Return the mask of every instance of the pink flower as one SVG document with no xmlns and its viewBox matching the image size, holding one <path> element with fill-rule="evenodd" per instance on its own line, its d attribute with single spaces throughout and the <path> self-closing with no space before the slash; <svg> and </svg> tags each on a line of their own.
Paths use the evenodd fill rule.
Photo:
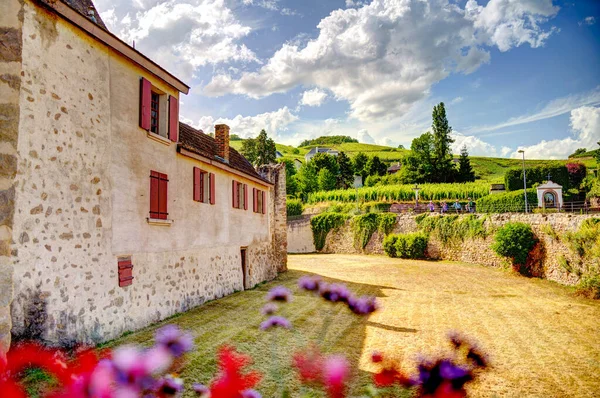
<svg viewBox="0 0 600 398">
<path fill-rule="evenodd" d="M 193 339 L 191 335 L 182 331 L 176 325 L 166 325 L 156 331 L 155 339 L 157 344 L 165 347 L 176 357 L 178 357 L 193 349 Z"/>
<path fill-rule="evenodd" d="M 275 313 L 278 309 L 278 307 L 276 304 L 272 303 L 268 303 L 264 305 L 261 310 L 261 314 L 266 315 L 271 315 Z"/>
<path fill-rule="evenodd" d="M 290 321 L 283 317 L 279 316 L 273 316 L 261 323 L 260 328 L 262 330 L 267 330 L 273 327 L 280 327 L 286 329 L 290 329 L 292 326 L 290 322 Z"/>
<path fill-rule="evenodd" d="M 270 301 L 278 301 L 287 302 L 291 301 L 292 297 L 292 292 L 291 294 L 290 290 L 283 286 L 277 286 L 273 288 L 267 293 L 267 300 Z"/>
<path fill-rule="evenodd" d="M 325 359 L 323 370 L 323 380 L 327 389 L 330 398 L 341 398 L 345 396 L 345 384 L 349 376 L 349 364 L 347 360 L 344 356 L 334 355 Z"/>
</svg>

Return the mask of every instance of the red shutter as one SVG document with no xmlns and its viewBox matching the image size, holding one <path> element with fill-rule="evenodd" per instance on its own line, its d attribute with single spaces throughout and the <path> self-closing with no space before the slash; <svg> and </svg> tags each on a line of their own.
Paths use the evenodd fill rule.
<svg viewBox="0 0 600 398">
<path fill-rule="evenodd" d="M 237 183 L 236 181 L 232 181 L 232 204 L 233 208 L 238 208 L 239 206 L 238 202 L 237 187 Z"/>
<path fill-rule="evenodd" d="M 257 192 L 258 192 L 256 188 L 253 188 L 253 212 L 256 213 L 257 211 L 258 206 L 257 199 Z"/>
<path fill-rule="evenodd" d="M 178 117 L 179 113 L 178 104 L 178 99 L 173 96 L 169 96 L 169 139 L 174 142 L 178 141 L 179 120 Z"/>
<path fill-rule="evenodd" d="M 158 202 L 159 214 L 158 219 L 167 219 L 168 214 L 167 209 L 167 202 L 168 182 L 167 175 L 158 173 L 160 177 L 159 182 L 159 195 Z"/>
<path fill-rule="evenodd" d="M 243 184 L 244 196 L 244 210 L 247 210 L 248 206 L 248 189 L 247 184 Z"/>
<path fill-rule="evenodd" d="M 154 218 L 154 219 L 158 218 L 159 212 L 159 173 L 155 172 L 156 171 L 151 171 L 150 180 L 150 218 Z"/>
<path fill-rule="evenodd" d="M 200 179 L 201 177 L 201 171 L 199 168 L 195 167 L 193 169 L 193 200 L 196 201 L 201 201 L 201 183 Z"/>
<path fill-rule="evenodd" d="M 266 198 L 265 191 L 261 191 L 262 197 L 262 214 L 265 214 L 266 212 Z"/>
<path fill-rule="evenodd" d="M 150 130 L 151 126 L 151 84 L 146 78 L 141 78 L 140 91 L 140 119 L 139 121 L 140 127 L 146 130 Z"/>
<path fill-rule="evenodd" d="M 134 278 L 132 275 L 132 271 L 133 267 L 130 257 L 125 258 L 118 258 L 118 265 L 119 287 L 123 287 L 131 285 Z"/>
<path fill-rule="evenodd" d="M 209 176 L 209 186 L 210 204 L 213 205 L 215 204 L 215 175 L 212 173 L 210 173 Z"/>
</svg>

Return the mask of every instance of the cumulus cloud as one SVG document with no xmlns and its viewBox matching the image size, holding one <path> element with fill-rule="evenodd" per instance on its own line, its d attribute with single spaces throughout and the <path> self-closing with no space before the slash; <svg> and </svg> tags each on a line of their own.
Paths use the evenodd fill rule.
<svg viewBox="0 0 600 398">
<path fill-rule="evenodd" d="M 535 159 L 562 159 L 566 158 L 578 148 L 595 149 L 600 138 L 600 107 L 586 107 L 588 106 L 575 109 L 571 111 L 570 120 L 570 125 L 573 132 L 573 136 L 562 139 L 548 140 L 550 141 L 543 140 L 539 143 L 535 145 L 519 148 L 525 150 L 526 158 Z M 516 151 L 511 154 L 511 157 L 516 158 L 521 156 Z"/>
<path fill-rule="evenodd" d="M 470 156 L 477 156 L 496 157 L 500 155 L 496 147 L 484 141 L 477 137 L 473 136 L 465 135 L 457 132 L 453 132 L 451 137 L 455 140 L 451 147 L 453 153 L 458 154 L 463 146 L 466 146 Z M 510 151 L 510 147 L 508 150 Z"/>
<path fill-rule="evenodd" d="M 316 88 L 314 89 L 303 92 L 302 97 L 299 104 L 312 107 L 318 107 L 324 102 L 327 97 L 327 93 L 324 91 Z"/>
<path fill-rule="evenodd" d="M 448 0 L 434 0 L 427 2 L 416 0 L 374 0 L 369 4 L 361 7 L 334 11 L 318 23 L 319 35 L 305 44 L 285 43 L 258 71 L 242 73 L 238 78 L 226 73 L 218 74 L 203 88 L 206 95 L 217 96 L 227 93 L 242 94 L 254 98 L 285 92 L 299 85 L 315 86 L 331 91 L 338 100 L 347 100 L 350 105 L 350 116 L 361 121 L 371 121 L 405 114 L 415 102 L 427 97 L 432 85 L 454 72 L 469 73 L 490 60 L 490 54 L 486 47 L 496 47 L 502 51 L 525 44 L 535 47 L 540 47 L 554 30 L 541 28 L 542 23 L 556 14 L 559 8 L 552 6 L 552 0 L 491 0 L 484 6 L 479 6 L 475 0 L 469 0 L 464 8 Z"/>
<path fill-rule="evenodd" d="M 130 43 L 135 42 L 138 49 L 184 79 L 190 79 L 196 68 L 209 64 L 217 64 L 235 61 L 247 62 L 258 61 L 256 54 L 239 41 L 250 33 L 251 28 L 241 23 L 226 5 L 224 0 L 185 0 L 164 2 L 138 0 L 132 3 L 126 2 L 111 2 L 107 0 L 97 0 L 98 9 L 106 11 L 100 13 L 110 30 L 126 42 Z"/>
<path fill-rule="evenodd" d="M 230 128 L 231 134 L 237 134 L 244 138 L 255 137 L 263 128 L 271 137 L 278 138 L 282 132 L 287 130 L 289 125 L 299 119 L 286 106 L 276 111 L 263 113 L 253 116 L 246 116 L 238 115 L 233 118 L 221 118 L 215 119 L 211 116 L 206 116 L 202 117 L 195 123 L 192 121 L 185 121 L 193 126 L 202 130 L 206 133 L 214 133 L 214 128 L 215 124 L 227 124 Z"/>
<path fill-rule="evenodd" d="M 374 144 L 376 143 L 372 136 L 370 135 L 366 129 L 363 129 L 358 132 L 357 137 L 357 138 L 360 143 L 370 144 Z"/>
</svg>

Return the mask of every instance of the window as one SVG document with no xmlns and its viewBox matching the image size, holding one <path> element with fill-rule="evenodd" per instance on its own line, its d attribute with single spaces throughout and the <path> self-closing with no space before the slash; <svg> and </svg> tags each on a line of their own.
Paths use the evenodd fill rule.
<svg viewBox="0 0 600 398">
<path fill-rule="evenodd" d="M 151 118 L 150 131 L 156 134 L 159 134 L 159 109 L 160 95 L 152 90 L 151 95 Z"/>
<path fill-rule="evenodd" d="M 213 173 L 209 173 L 194 166 L 193 183 L 193 200 L 199 202 L 206 203 L 215 204 L 215 176 Z"/>
<path fill-rule="evenodd" d="M 150 180 L 150 219 L 155 219 L 166 220 L 168 215 L 167 206 L 168 178 L 166 174 L 159 173 L 155 171 L 151 171 Z"/>
<path fill-rule="evenodd" d="M 157 141 L 161 141 L 161 139 L 151 134 L 154 134 L 166 138 L 174 142 L 178 142 L 179 119 L 178 121 L 179 111 L 178 99 L 176 96 L 168 95 L 152 85 L 150 81 L 141 77 L 140 96 L 140 117 L 139 124 L 141 128 L 147 131 L 150 138 L 158 138 Z"/>
<path fill-rule="evenodd" d="M 265 214 L 266 210 L 266 195 L 265 191 L 256 189 L 254 187 L 253 192 L 253 210 L 256 214 L 257 213 Z"/>
<path fill-rule="evenodd" d="M 243 184 L 236 181 L 232 181 L 232 204 L 234 208 L 242 209 L 246 210 L 248 202 L 248 191 L 247 184 Z"/>
</svg>

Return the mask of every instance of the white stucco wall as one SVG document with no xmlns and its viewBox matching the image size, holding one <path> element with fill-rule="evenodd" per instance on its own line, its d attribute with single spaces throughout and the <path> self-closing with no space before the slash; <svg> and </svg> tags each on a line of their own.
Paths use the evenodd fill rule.
<svg viewBox="0 0 600 398">
<path fill-rule="evenodd" d="M 138 126 L 139 104 L 139 77 L 144 76 L 164 92 L 177 96 L 175 90 L 53 15 L 26 0 L 23 27 L 23 76 L 20 95 L 21 109 L 18 148 L 18 168 L 14 226 L 15 298 L 12 305 L 13 334 L 43 338 L 51 343 L 98 342 L 113 338 L 128 330 L 134 330 L 209 300 L 243 289 L 240 248 L 248 246 L 247 288 L 275 276 L 277 267 L 273 260 L 269 214 L 253 214 L 251 202 L 247 211 L 231 208 L 231 173 L 178 154 L 174 143 L 167 146 L 150 139 Z M 174 224 L 167 226 L 148 225 L 150 173 L 151 169 L 169 176 L 168 213 Z M 216 205 L 197 203 L 192 200 L 192 170 L 195 165 L 216 174 Z M 133 264 L 133 285 L 118 287 L 117 256 L 131 255 Z M 240 177 L 234 177 L 252 188 L 273 189 Z"/>
</svg>

